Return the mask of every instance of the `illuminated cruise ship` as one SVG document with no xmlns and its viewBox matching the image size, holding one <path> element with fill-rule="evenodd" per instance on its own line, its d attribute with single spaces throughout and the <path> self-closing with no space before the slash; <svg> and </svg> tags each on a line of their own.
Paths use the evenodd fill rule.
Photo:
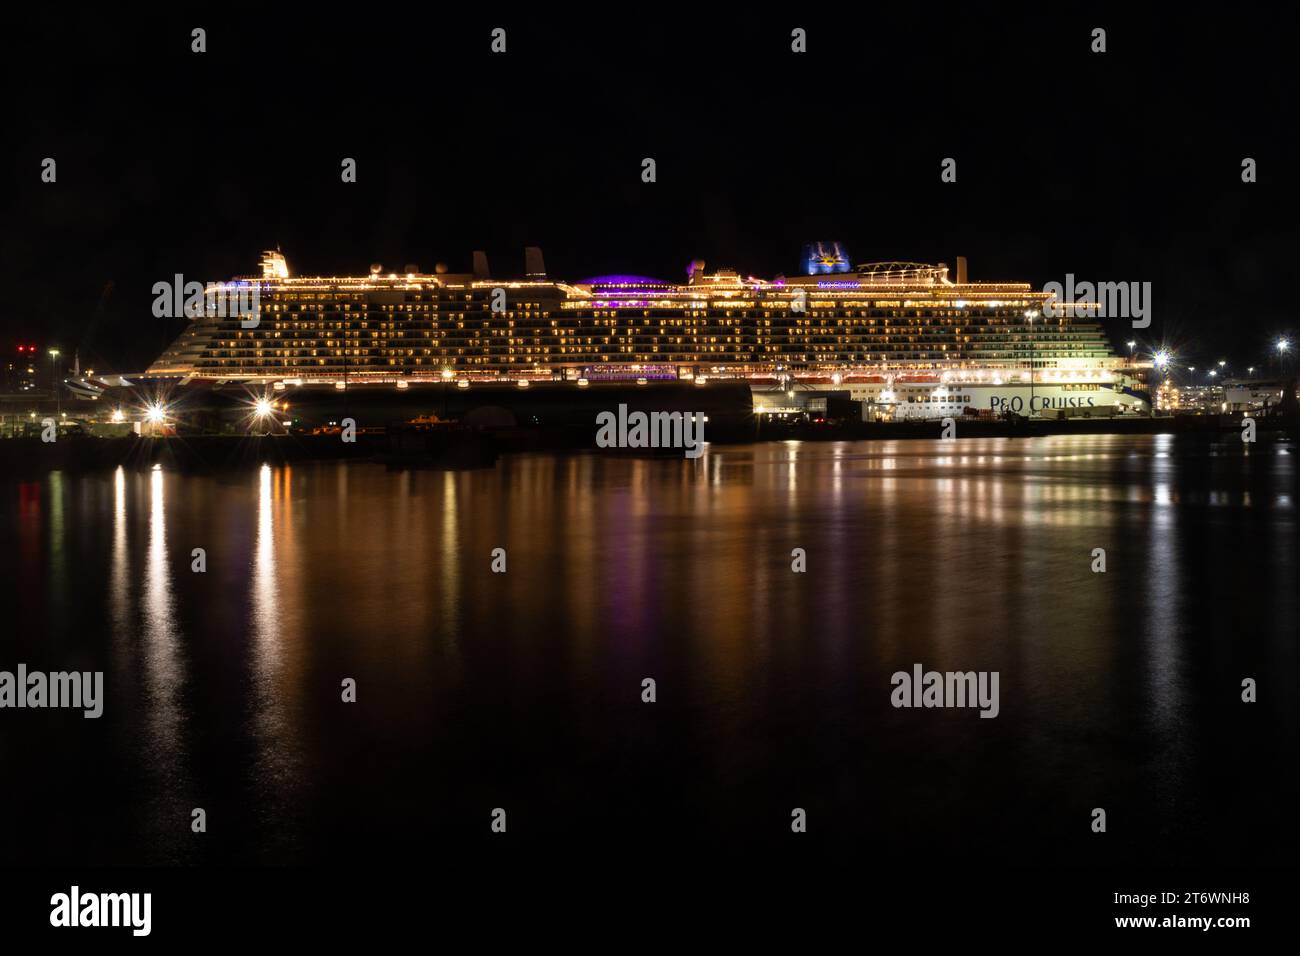
<svg viewBox="0 0 1300 956">
<path fill-rule="evenodd" d="M 455 275 L 440 264 L 431 275 L 411 265 L 397 273 L 373 265 L 365 276 L 292 277 L 283 254 L 265 252 L 260 274 L 208 286 L 209 304 L 145 374 L 186 380 L 299 385 L 452 382 L 465 389 L 479 382 L 562 383 L 747 380 L 754 392 L 756 411 L 773 410 L 809 391 L 835 390 L 863 403 L 879 418 L 931 418 L 971 412 L 1067 413 L 1071 410 L 1148 411 L 1148 399 L 1134 377 L 1139 364 L 1115 355 L 1098 321 L 1069 313 L 1048 319 L 1042 308 L 1049 295 L 1020 282 L 968 282 L 964 258 L 958 258 L 954 276 L 944 263 L 885 262 L 851 265 L 838 244 L 813 244 L 806 253 L 806 275 L 762 279 L 692 261 L 683 284 L 635 275 L 606 275 L 568 283 L 547 278 L 540 249 L 526 249 L 523 279 L 491 279 L 484 254 L 475 252 L 473 272 Z M 211 307 L 213 294 L 235 290 L 257 302 L 253 316 Z"/>
</svg>

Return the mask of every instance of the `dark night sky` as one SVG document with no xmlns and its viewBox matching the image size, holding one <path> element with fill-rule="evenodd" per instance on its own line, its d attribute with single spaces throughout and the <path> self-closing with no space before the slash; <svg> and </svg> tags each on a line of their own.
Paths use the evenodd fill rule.
<svg viewBox="0 0 1300 956">
<path fill-rule="evenodd" d="M 679 279 L 692 256 L 761 276 L 795 271 L 804 241 L 839 238 L 856 259 L 969 260 L 974 279 L 1152 281 L 1155 320 L 1145 339 L 1177 345 L 1192 365 L 1218 358 L 1257 364 L 1278 331 L 1298 332 L 1290 290 L 1300 252 L 1296 231 L 1295 62 L 1282 20 L 1238 5 L 1137 19 L 1123 12 L 1038 13 L 1026 20 L 972 4 L 961 14 L 748 5 L 727 16 L 627 4 L 595 15 L 539 4 L 530 17 L 497 8 L 462 19 L 379 8 L 351 19 L 321 7 L 297 19 L 205 13 L 135 22 L 122 13 L 18 19 L 8 26 L 10 82 L 3 212 L 4 348 L 20 340 L 81 350 L 83 364 L 141 368 L 180 328 L 151 314 L 152 284 L 175 274 L 205 281 L 253 271 L 261 249 L 280 244 L 295 273 L 357 274 L 371 264 L 468 267 L 471 249 L 485 248 L 497 276 L 521 273 L 523 245 L 542 245 L 551 275 L 571 279 L 615 271 Z M 508 54 L 488 53 L 491 26 L 508 29 Z M 791 27 L 809 30 L 809 54 L 789 53 Z M 189 53 L 191 27 L 207 27 L 209 53 Z M 1091 27 L 1107 27 L 1109 53 L 1089 53 Z M 357 158 L 359 183 L 340 183 L 340 159 Z M 1240 182 L 1242 157 L 1259 160 L 1259 183 Z M 939 182 L 943 156 L 958 159 L 958 183 Z M 40 183 L 42 157 L 58 160 L 58 183 Z M 658 183 L 640 183 L 640 160 L 657 159 Z M 1121 323 L 1111 325 L 1115 342 L 1131 337 Z"/>
</svg>

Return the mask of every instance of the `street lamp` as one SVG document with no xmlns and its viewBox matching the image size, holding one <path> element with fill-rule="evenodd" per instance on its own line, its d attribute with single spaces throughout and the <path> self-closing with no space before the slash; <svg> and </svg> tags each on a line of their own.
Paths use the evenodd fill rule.
<svg viewBox="0 0 1300 956">
<path fill-rule="evenodd" d="M 61 397 L 58 390 L 58 386 L 56 380 L 56 362 L 57 358 L 60 353 L 58 349 L 49 349 L 49 353 L 51 360 L 51 379 L 52 389 L 55 393 L 56 401 L 56 411 L 61 411 Z"/>
<path fill-rule="evenodd" d="M 1153 358 L 1153 366 L 1168 375 L 1167 371 L 1171 357 L 1169 351 L 1165 349 L 1161 349 L 1154 353 Z"/>
<path fill-rule="evenodd" d="M 253 419 L 254 429 L 266 429 L 273 420 L 274 406 L 270 399 L 263 397 L 255 399 L 253 407 Z"/>
</svg>

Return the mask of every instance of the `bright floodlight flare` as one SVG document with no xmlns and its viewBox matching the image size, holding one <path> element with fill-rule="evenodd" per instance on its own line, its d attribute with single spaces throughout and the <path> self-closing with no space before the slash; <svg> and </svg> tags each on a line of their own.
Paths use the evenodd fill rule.
<svg viewBox="0 0 1300 956">
<path fill-rule="evenodd" d="M 1154 355 L 1154 363 L 1157 368 L 1165 368 L 1168 364 L 1170 360 L 1170 353 L 1166 350 L 1163 349 L 1158 351 Z"/>
<path fill-rule="evenodd" d="M 1288 339 L 1284 338 L 1279 338 L 1276 344 L 1276 348 L 1279 353 L 1286 353 L 1290 347 L 1290 343 Z"/>
<path fill-rule="evenodd" d="M 162 423 L 166 417 L 165 409 L 161 403 L 151 403 L 146 410 L 146 418 L 148 422 L 155 424 Z"/>
<path fill-rule="evenodd" d="M 255 403 L 255 411 L 258 417 L 264 417 L 269 416 L 272 412 L 272 406 L 270 401 L 265 398 L 258 398 Z"/>
</svg>

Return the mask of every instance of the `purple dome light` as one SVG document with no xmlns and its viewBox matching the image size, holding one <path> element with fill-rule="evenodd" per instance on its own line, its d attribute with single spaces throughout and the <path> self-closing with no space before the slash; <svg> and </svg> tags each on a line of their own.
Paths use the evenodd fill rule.
<svg viewBox="0 0 1300 956">
<path fill-rule="evenodd" d="M 654 287 L 667 287 L 671 284 L 662 280 L 643 276 L 631 275 L 605 275 L 590 278 L 583 280 L 577 284 L 595 286 L 633 288 Z"/>
</svg>

